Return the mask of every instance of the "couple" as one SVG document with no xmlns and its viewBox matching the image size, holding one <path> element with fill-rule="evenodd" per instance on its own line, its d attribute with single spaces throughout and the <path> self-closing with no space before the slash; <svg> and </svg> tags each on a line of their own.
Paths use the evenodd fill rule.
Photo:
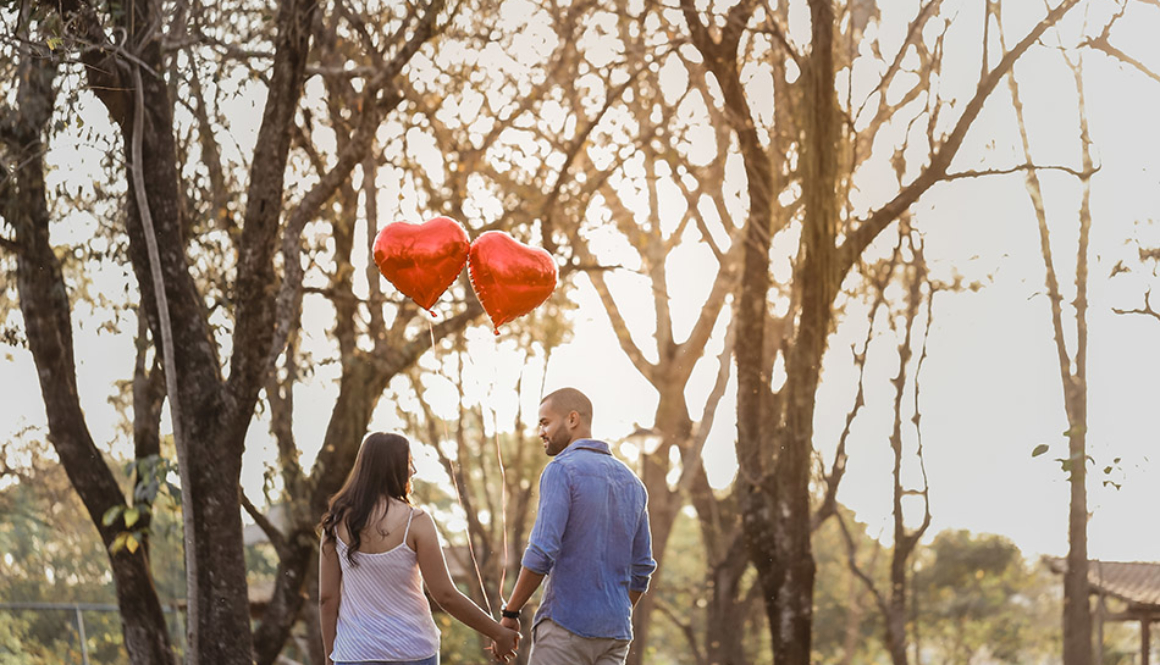
<svg viewBox="0 0 1160 665">
<path fill-rule="evenodd" d="M 550 461 L 540 478 L 538 511 L 516 584 L 498 622 L 459 592 L 449 576 L 432 516 L 409 505 L 410 479 L 414 472 L 407 439 L 399 435 L 375 433 L 365 438 L 354 466 L 342 489 L 331 500 L 329 510 L 322 520 L 319 609 L 327 664 L 439 665 L 439 633 L 421 588 L 424 582 L 435 601 L 451 615 L 492 640 L 493 657 L 504 662 L 514 655 L 520 639 L 520 610 L 547 577 L 547 584 L 532 626 L 531 665 L 618 665 L 624 662 L 632 636 L 631 615 L 656 566 L 652 558 L 646 492 L 638 477 L 611 455 L 608 444 L 591 438 L 592 404 L 580 390 L 564 388 L 543 398 L 539 412 L 539 433 Z"/>
</svg>

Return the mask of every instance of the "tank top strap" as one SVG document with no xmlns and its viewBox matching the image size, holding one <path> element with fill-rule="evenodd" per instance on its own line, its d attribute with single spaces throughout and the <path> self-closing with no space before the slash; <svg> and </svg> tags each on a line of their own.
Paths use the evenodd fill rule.
<svg viewBox="0 0 1160 665">
<path fill-rule="evenodd" d="M 409 513 L 407 523 L 404 534 L 403 540 L 404 545 L 407 541 L 409 530 L 415 510 L 414 508 L 409 507 Z"/>
</svg>

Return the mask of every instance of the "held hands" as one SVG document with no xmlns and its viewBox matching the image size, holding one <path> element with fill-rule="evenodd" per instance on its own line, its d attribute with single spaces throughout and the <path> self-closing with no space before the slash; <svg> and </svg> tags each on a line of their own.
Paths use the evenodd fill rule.
<svg viewBox="0 0 1160 665">
<path fill-rule="evenodd" d="M 505 663 L 510 659 L 515 657 L 521 636 L 519 629 L 520 625 L 518 619 L 512 619 L 504 618 L 499 622 L 502 627 L 502 631 L 497 638 L 493 640 L 491 648 L 493 655 L 496 661 Z"/>
</svg>

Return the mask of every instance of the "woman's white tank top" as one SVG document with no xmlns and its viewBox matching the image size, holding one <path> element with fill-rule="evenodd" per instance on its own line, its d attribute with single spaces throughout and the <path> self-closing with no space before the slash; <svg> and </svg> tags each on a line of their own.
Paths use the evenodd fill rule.
<svg viewBox="0 0 1160 665">
<path fill-rule="evenodd" d="M 422 580 L 415 552 L 406 545 L 414 509 L 410 511 L 402 543 L 393 549 L 379 553 L 356 553 L 357 566 L 352 566 L 347 558 L 348 547 L 340 538 L 336 538 L 342 574 L 342 584 L 334 647 L 331 658 L 335 662 L 378 660 L 419 660 L 431 657 L 439 652 L 440 633 L 433 619 L 429 603 L 423 593 Z"/>
</svg>

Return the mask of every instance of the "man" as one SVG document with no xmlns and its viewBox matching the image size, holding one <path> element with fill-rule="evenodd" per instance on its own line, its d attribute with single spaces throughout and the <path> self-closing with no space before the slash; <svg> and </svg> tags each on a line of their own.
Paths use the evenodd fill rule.
<svg viewBox="0 0 1160 665">
<path fill-rule="evenodd" d="M 519 611 L 546 577 L 547 583 L 533 623 L 530 665 L 619 665 L 624 662 L 632 638 L 631 611 L 647 588 L 656 563 L 652 560 L 646 489 L 630 469 L 612 456 L 607 442 L 591 439 L 592 403 L 577 389 L 565 388 L 547 395 L 539 405 L 539 430 L 547 455 L 553 458 L 541 474 L 538 512 L 515 587 L 503 611 L 502 625 L 519 630 Z"/>
</svg>

